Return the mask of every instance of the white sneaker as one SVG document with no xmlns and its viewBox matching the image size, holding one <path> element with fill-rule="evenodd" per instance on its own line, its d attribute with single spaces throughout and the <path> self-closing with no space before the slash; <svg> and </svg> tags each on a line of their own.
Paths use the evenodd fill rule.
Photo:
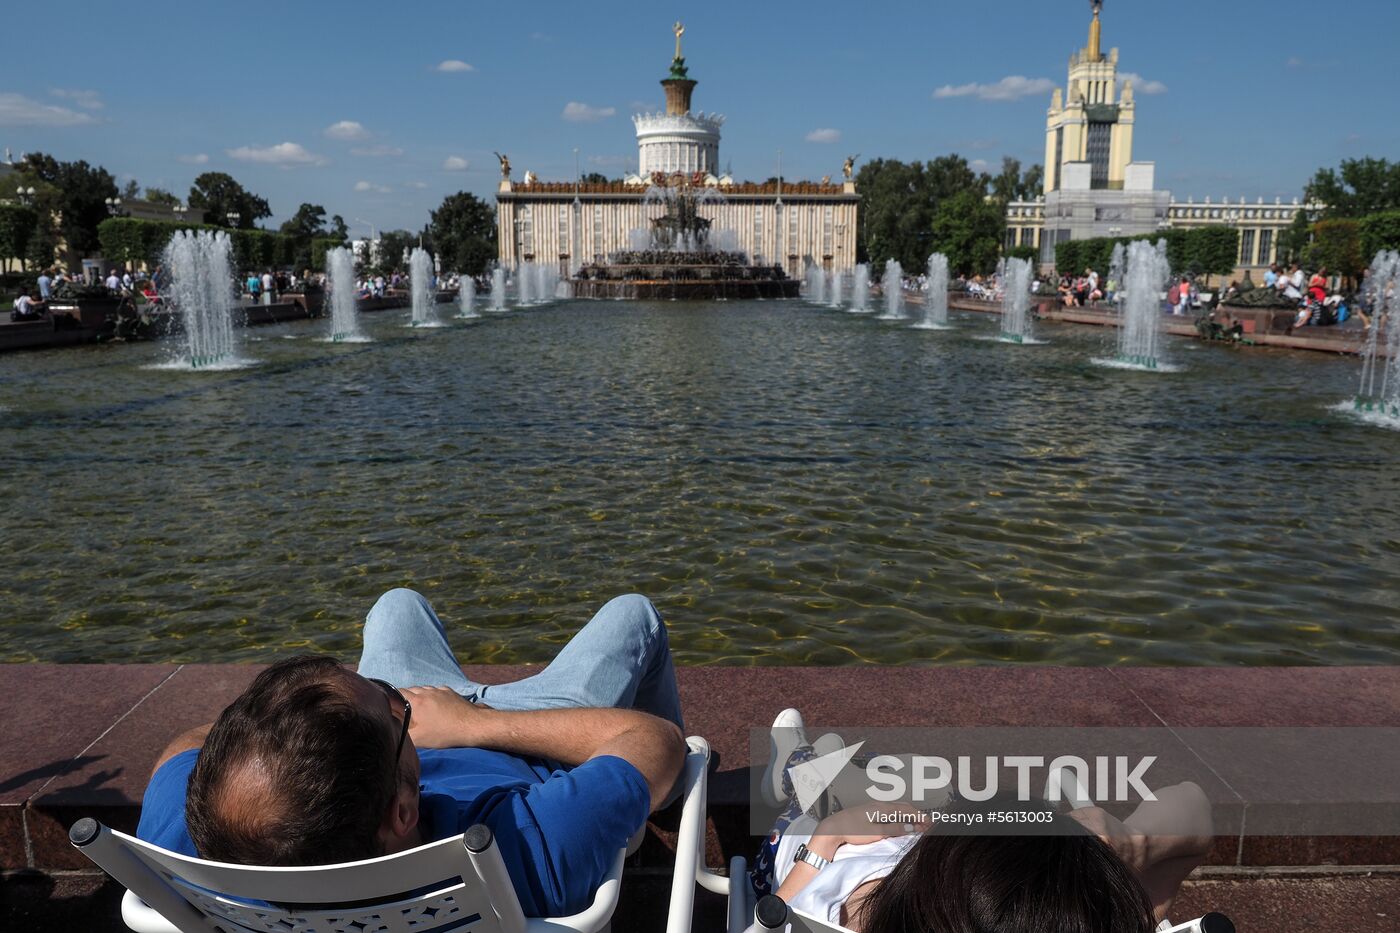
<svg viewBox="0 0 1400 933">
<path fill-rule="evenodd" d="M 804 721 L 799 711 L 790 707 L 780 712 L 773 722 L 770 734 L 770 754 L 768 763 L 760 783 L 760 794 L 769 806 L 782 806 L 789 798 L 783 787 L 784 770 L 793 751 L 801 745 L 807 744 Z"/>
</svg>

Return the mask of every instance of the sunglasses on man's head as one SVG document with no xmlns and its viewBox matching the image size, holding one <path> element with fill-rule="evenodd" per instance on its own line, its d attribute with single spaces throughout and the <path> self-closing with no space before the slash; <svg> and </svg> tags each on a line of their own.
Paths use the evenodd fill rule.
<svg viewBox="0 0 1400 933">
<path fill-rule="evenodd" d="M 400 760 L 405 742 L 408 735 L 411 716 L 411 705 L 406 697 L 395 686 L 384 680 L 376 678 L 366 678 L 378 686 L 387 694 L 392 709 L 397 704 L 402 704 L 402 725 L 396 749 L 395 758 L 396 763 Z"/>
</svg>

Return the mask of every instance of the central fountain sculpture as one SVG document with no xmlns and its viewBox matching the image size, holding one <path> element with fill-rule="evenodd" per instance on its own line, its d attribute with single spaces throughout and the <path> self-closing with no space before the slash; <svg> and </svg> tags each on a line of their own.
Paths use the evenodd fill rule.
<svg viewBox="0 0 1400 933">
<path fill-rule="evenodd" d="M 652 176 L 652 187 L 647 191 L 643 204 L 665 203 L 665 215 L 652 220 L 650 230 L 634 231 L 630 244 L 633 248 L 611 254 L 605 261 L 583 265 L 570 284 L 576 298 L 653 299 L 745 299 L 798 297 L 800 281 L 788 277 L 779 265 L 753 266 L 745 252 L 723 248 L 725 238 L 711 232 L 711 221 L 699 215 L 700 204 L 720 197 L 715 189 L 705 187 L 702 173 L 666 175 L 658 172 Z"/>
</svg>

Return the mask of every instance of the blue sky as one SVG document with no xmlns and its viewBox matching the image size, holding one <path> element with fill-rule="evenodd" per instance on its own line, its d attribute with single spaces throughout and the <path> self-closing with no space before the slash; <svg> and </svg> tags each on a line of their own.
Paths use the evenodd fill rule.
<svg viewBox="0 0 1400 933">
<path fill-rule="evenodd" d="M 582 168 L 619 176 L 637 157 L 630 113 L 660 107 L 676 18 L 686 21 L 685 53 L 697 86 L 694 107 L 727 115 L 720 156 L 740 179 L 775 175 L 779 149 L 789 178 L 837 174 L 845 154 L 925 160 L 950 151 L 997 166 L 1003 154 L 1038 163 L 1051 84 L 1064 85 L 1068 55 L 1086 42 L 1088 0 L 985 0 L 981 2 L 782 3 L 442 2 L 180 2 L 129 0 L 121 5 L 80 1 L 56 15 L 42 4 L 11 4 L 4 17 L 10 42 L 0 68 L 0 146 L 101 163 L 116 175 L 184 194 L 199 171 L 224 170 L 270 201 L 278 223 L 305 200 L 379 227 L 418 227 L 445 194 L 464 189 L 489 197 L 498 177 L 494 149 L 510 155 L 517 179 L 528 169 L 547 179 L 571 179 L 577 146 Z M 1179 197 L 1294 197 L 1316 167 L 1363 154 L 1400 159 L 1400 0 L 1347 0 L 1322 7 L 1309 0 L 1106 0 L 1103 42 L 1121 49 L 1120 69 L 1142 76 L 1137 126 L 1134 157 L 1157 162 L 1157 183 Z"/>
</svg>

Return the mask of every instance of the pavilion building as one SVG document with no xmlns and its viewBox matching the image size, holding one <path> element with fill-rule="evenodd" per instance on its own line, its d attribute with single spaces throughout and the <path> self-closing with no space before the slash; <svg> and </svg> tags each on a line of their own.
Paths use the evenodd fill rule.
<svg viewBox="0 0 1400 933">
<path fill-rule="evenodd" d="M 721 115 L 692 111 L 692 94 L 698 82 L 690 76 L 679 45 L 682 28 L 677 24 L 677 44 L 669 75 L 661 81 L 667 103 L 664 112 L 634 115 L 639 170 L 619 182 L 539 181 L 529 172 L 523 182 L 512 181 L 506 161 L 497 194 L 499 261 L 509 269 L 521 262 L 557 262 L 562 275 L 572 274 L 584 263 L 602 262 L 612 253 L 636 247 L 636 231 L 649 231 L 652 220 L 664 215 L 664 204 L 646 194 L 655 182 L 683 177 L 694 187 L 702 188 L 699 213 L 711 222 L 712 235 L 723 248 L 743 251 L 755 265 L 781 265 L 790 276 L 800 277 L 808 263 L 843 272 L 854 268 L 859 197 L 848 164 L 844 181 L 833 183 L 829 176 L 817 182 L 737 182 L 720 168 Z"/>
</svg>

